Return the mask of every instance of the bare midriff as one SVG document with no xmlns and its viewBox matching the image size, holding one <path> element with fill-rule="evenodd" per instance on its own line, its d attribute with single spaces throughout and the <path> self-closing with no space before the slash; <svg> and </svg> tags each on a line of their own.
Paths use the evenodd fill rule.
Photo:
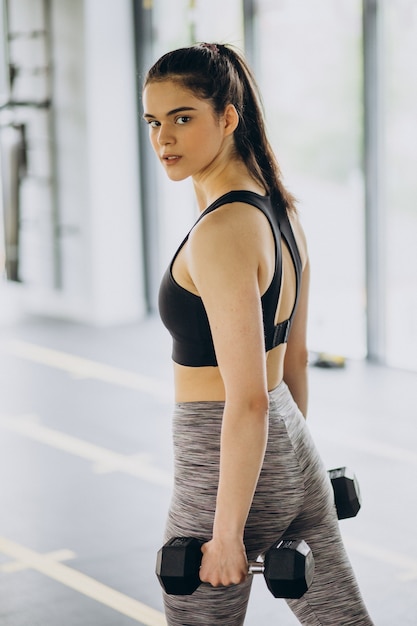
<svg viewBox="0 0 417 626">
<path fill-rule="evenodd" d="M 184 366 L 174 363 L 175 401 L 180 402 L 211 401 L 225 401 L 225 390 L 219 367 L 192 367 Z M 267 353 L 267 376 L 268 390 L 270 391 L 276 387 L 282 381 L 283 375 L 283 365 L 286 348 L 286 344 L 282 344 Z"/>
</svg>

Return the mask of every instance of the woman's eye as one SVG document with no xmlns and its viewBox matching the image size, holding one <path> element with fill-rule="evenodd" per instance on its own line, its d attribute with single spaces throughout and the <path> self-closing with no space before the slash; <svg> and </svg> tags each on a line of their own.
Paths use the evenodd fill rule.
<svg viewBox="0 0 417 626">
<path fill-rule="evenodd" d="M 154 120 L 150 120 L 146 122 L 151 128 L 155 128 L 159 126 L 160 125 L 158 121 Z"/>
<path fill-rule="evenodd" d="M 182 125 L 188 123 L 191 118 L 188 116 L 179 116 L 181 117 L 177 118 L 176 123 Z"/>
</svg>

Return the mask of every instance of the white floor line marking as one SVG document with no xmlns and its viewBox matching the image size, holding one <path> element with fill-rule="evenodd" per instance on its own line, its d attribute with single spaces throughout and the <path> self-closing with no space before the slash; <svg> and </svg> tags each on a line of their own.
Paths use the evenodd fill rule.
<svg viewBox="0 0 417 626">
<path fill-rule="evenodd" d="M 155 378 L 146 377 L 139 374 L 64 352 L 47 348 L 26 341 L 15 340 L 7 342 L 7 349 L 9 353 L 30 361 L 65 371 L 70 375 L 77 378 L 89 378 L 150 394 L 162 402 L 172 404 L 174 395 L 172 389 L 165 383 Z M 417 454 L 407 449 L 364 438 L 354 438 L 346 434 L 341 438 L 340 434 L 333 436 L 328 433 L 321 433 L 317 436 L 327 441 L 345 445 L 350 448 L 393 460 L 398 460 L 417 466 Z"/>
<path fill-rule="evenodd" d="M 0 428 L 7 430 L 62 451 L 95 463 L 92 470 L 102 473 L 114 471 L 124 473 L 157 485 L 172 486 L 172 478 L 169 473 L 152 465 L 150 455 L 146 453 L 129 456 L 118 453 L 55 430 L 42 426 L 35 415 L 27 415 L 15 417 L 0 415 Z"/>
<path fill-rule="evenodd" d="M 50 558 L 0 536 L 0 552 L 22 563 L 29 568 L 35 570 L 56 581 L 115 610 L 119 613 L 129 617 L 146 626 L 167 626 L 165 618 L 162 613 L 112 588 L 107 586 L 92 578 L 87 576 L 76 570 L 57 562 Z"/>
<path fill-rule="evenodd" d="M 6 343 L 6 348 L 10 354 L 41 364 L 65 371 L 72 376 L 77 378 L 94 379 L 146 393 L 165 403 L 173 404 L 174 395 L 172 386 L 155 378 L 146 377 L 131 371 L 118 368 L 71 354 L 47 348 L 21 340 L 13 340 Z M 417 462 L 417 454 L 412 451 L 362 437 L 354 438 L 348 435 L 339 435 L 333 437 L 328 433 L 319 433 L 317 437 L 333 443 L 334 441 L 356 450 L 374 454 L 380 457 L 401 461 L 416 466 Z"/>
<path fill-rule="evenodd" d="M 74 377 L 81 379 L 93 379 L 146 393 L 165 403 L 173 403 L 173 386 L 157 379 L 88 359 L 60 351 L 55 350 L 20 340 L 11 340 L 6 345 L 7 351 L 15 356 L 64 371 Z"/>
<path fill-rule="evenodd" d="M 69 550 L 63 549 L 61 550 L 57 550 L 46 554 L 45 556 L 49 559 L 56 562 L 60 562 L 70 560 L 76 557 L 75 553 Z M 28 568 L 27 564 L 20 561 L 12 561 L 0 565 L 0 572 L 7 573 L 13 573 L 22 571 Z"/>
<path fill-rule="evenodd" d="M 362 556 L 366 556 L 400 570 L 399 578 L 402 580 L 413 580 L 417 578 L 417 559 L 407 556 L 392 550 L 350 537 L 343 535 L 344 542 L 348 550 L 352 550 Z"/>
</svg>

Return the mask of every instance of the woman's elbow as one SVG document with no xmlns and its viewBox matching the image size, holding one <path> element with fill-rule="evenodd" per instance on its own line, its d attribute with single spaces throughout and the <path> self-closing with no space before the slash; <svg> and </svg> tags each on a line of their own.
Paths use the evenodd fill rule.
<svg viewBox="0 0 417 626">
<path fill-rule="evenodd" d="M 246 414 L 251 419 L 255 417 L 260 419 L 261 421 L 267 417 L 269 410 L 269 396 L 267 390 L 261 391 L 241 393 L 239 399 L 237 399 L 236 404 L 229 400 L 228 404 L 231 409 L 233 405 L 235 405 L 236 413 L 240 415 Z"/>
<path fill-rule="evenodd" d="M 265 419 L 268 415 L 269 409 L 269 396 L 267 391 L 254 394 L 248 399 L 248 405 L 249 413 L 257 417 L 261 420 Z"/>
</svg>

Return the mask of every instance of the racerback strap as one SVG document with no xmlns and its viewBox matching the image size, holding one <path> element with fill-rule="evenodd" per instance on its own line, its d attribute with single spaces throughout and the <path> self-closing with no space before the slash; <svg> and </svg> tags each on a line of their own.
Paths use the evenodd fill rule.
<svg viewBox="0 0 417 626">
<path fill-rule="evenodd" d="M 274 329 L 273 344 L 274 347 L 287 342 L 292 322 L 296 309 L 299 297 L 301 286 L 302 264 L 298 248 L 290 222 L 288 216 L 286 208 L 280 204 L 278 211 L 278 218 L 280 231 L 290 252 L 294 266 L 296 275 L 296 296 L 294 305 L 289 319 L 275 325 Z"/>
</svg>

